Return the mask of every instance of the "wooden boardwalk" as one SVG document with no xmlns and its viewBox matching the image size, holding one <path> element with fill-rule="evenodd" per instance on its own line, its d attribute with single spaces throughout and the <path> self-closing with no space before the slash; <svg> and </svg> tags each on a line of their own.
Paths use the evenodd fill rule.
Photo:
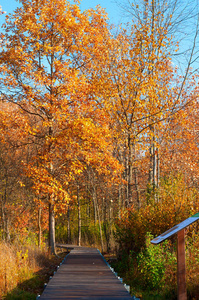
<svg viewBox="0 0 199 300">
<path fill-rule="evenodd" d="M 58 270 L 58 271 L 49 282 L 43 293 L 39 299 L 44 300 L 42 299 L 57 300 L 62 299 L 69 300 L 76 299 L 111 300 L 117 299 L 132 300 L 132 298 L 120 281 L 110 269 L 102 256 L 98 250 L 90 248 L 78 247 L 72 250 Z"/>
</svg>

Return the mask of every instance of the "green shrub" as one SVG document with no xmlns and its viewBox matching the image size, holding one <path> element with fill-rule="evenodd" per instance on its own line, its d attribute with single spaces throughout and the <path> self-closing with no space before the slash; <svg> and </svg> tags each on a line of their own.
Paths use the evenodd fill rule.
<svg viewBox="0 0 199 300">
<path fill-rule="evenodd" d="M 162 244 L 155 246 L 150 243 L 153 238 L 152 234 L 147 234 L 146 243 L 146 248 L 144 249 L 138 254 L 137 259 L 138 271 L 138 275 L 140 279 L 140 284 L 143 289 L 152 290 L 160 290 L 167 285 L 167 273 L 166 271 L 168 266 L 176 266 L 176 257 L 171 251 L 170 253 L 169 244 L 167 241 Z"/>
</svg>

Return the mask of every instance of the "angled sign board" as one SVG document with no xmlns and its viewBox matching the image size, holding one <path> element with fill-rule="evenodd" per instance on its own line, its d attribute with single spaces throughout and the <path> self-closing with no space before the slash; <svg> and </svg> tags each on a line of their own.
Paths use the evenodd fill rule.
<svg viewBox="0 0 199 300">
<path fill-rule="evenodd" d="M 172 236 L 180 231 L 190 225 L 198 220 L 199 220 L 199 213 L 198 213 L 190 217 L 177 225 L 170 229 L 165 232 L 151 241 L 152 244 L 158 244 L 162 242 L 168 238 Z"/>
</svg>

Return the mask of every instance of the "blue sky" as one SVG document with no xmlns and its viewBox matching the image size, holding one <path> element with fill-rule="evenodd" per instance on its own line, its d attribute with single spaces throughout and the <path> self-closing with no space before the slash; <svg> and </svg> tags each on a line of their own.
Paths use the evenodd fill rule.
<svg viewBox="0 0 199 300">
<path fill-rule="evenodd" d="M 80 6 L 80 7 L 82 11 L 87 9 L 91 7 L 93 8 L 97 5 L 99 4 L 101 7 L 105 8 L 110 20 L 110 23 L 113 23 L 117 25 L 121 23 L 122 21 L 122 15 L 121 10 L 115 2 L 114 0 L 82 0 Z M 19 5 L 18 1 L 14 0 L 0 0 L 0 4 L 2 7 L 2 9 L 8 13 L 12 13 Z M 0 18 L 0 26 L 4 21 L 4 15 L 1 15 Z"/>
<path fill-rule="evenodd" d="M 94 8 L 98 3 L 101 7 L 105 8 L 108 14 L 110 21 L 111 24 L 115 24 L 116 26 L 129 20 L 128 18 L 124 19 L 124 13 L 122 10 L 116 3 L 117 2 L 121 4 L 123 4 L 128 0 L 82 0 L 80 6 L 80 7 L 82 11 L 87 9 L 91 7 Z M 179 30 L 179 32 L 177 32 L 177 39 L 181 39 L 182 35 L 183 36 L 182 43 L 181 41 L 180 48 L 180 52 L 182 52 L 190 47 L 192 47 L 193 43 L 195 28 L 195 21 L 191 20 L 188 19 L 183 26 L 183 30 L 185 33 L 181 32 L 182 30 Z M 19 5 L 18 1 L 16 0 L 0 0 L 0 4 L 2 7 L 2 9 L 8 13 L 12 13 Z M 5 15 L 0 15 L 0 26 L 4 23 Z M 189 8 L 194 7 L 194 3 L 198 2 L 196 1 L 198 0 L 191 0 L 190 4 L 189 2 Z M 184 64 L 185 59 L 181 56 L 180 57 L 180 61 Z M 182 5 L 185 1 L 182 0 Z M 179 65 L 179 62 L 177 62 L 177 65 Z M 197 41 L 199 38 L 199 35 L 198 37 Z M 72 0 L 70 1 L 73 2 Z M 199 43 L 198 41 L 196 42 Z M 185 64 L 186 66 L 186 61 Z"/>
</svg>

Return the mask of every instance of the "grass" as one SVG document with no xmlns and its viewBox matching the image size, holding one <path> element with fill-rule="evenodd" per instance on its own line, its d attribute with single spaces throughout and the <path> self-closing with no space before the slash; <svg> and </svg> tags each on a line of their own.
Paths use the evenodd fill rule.
<svg viewBox="0 0 199 300">
<path fill-rule="evenodd" d="M 3 299 L 10 300 L 34 300 L 36 299 L 36 295 L 33 293 L 27 292 L 23 290 L 21 290 L 17 288 L 13 290 L 13 292 L 7 294 L 5 298 Z"/>
<path fill-rule="evenodd" d="M 50 275 L 52 276 L 57 267 L 60 263 L 67 253 L 63 252 L 59 253 L 59 257 L 55 256 L 49 256 L 46 250 L 40 250 L 34 246 L 19 246 L 3 243 L 5 242 L 0 242 L 0 262 L 1 260 L 0 269 L 0 299 L 11 300 L 35 300 L 37 295 L 42 293 L 44 287 L 44 283 L 48 283 Z"/>
</svg>

